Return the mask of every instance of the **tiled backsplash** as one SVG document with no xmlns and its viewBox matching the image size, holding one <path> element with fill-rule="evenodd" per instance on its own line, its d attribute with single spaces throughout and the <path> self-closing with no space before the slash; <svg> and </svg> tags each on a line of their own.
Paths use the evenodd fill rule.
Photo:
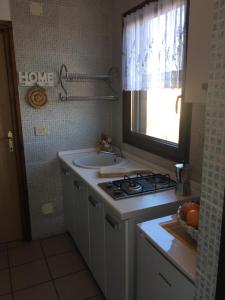
<svg viewBox="0 0 225 300">
<path fill-rule="evenodd" d="M 215 300 L 216 281 L 218 264 L 218 258 L 220 243 L 220 238 L 222 211 L 224 199 L 225 181 L 225 87 L 225 81 L 224 77 L 225 71 L 225 57 L 224 53 L 225 45 L 225 1 L 218 0 L 214 0 L 214 20 L 212 36 L 210 69 L 209 80 L 209 88 L 206 109 L 206 119 L 205 140 L 203 170 L 203 176 L 201 202 L 200 232 L 199 241 L 198 270 L 197 300 Z"/>
<path fill-rule="evenodd" d="M 27 172 L 32 230 L 33 239 L 61 232 L 64 228 L 62 201 L 61 183 L 58 162 L 56 155 L 57 151 L 69 150 L 93 146 L 102 131 L 111 134 L 112 113 L 111 104 L 104 101 L 73 102 L 63 103 L 59 101 L 60 87 L 57 80 L 54 88 L 47 88 L 48 106 L 38 110 L 29 106 L 26 101 L 27 88 L 19 87 L 20 100 Z M 43 5 L 43 16 L 31 16 L 29 9 L 29 0 L 11 0 L 17 71 L 37 71 L 54 72 L 56 79 L 61 63 L 67 64 L 69 71 L 84 73 L 106 73 L 112 65 L 111 20 L 111 0 L 86 1 L 80 0 L 73 1 L 69 0 L 46 0 L 40 1 Z M 70 83 L 69 93 L 76 95 L 99 95 L 109 92 L 104 82 Z M 41 204 L 52 201 L 56 212 L 51 216 L 45 217 L 41 212 Z M 48 130 L 45 136 L 35 136 L 33 127 L 44 127 Z"/>
</svg>

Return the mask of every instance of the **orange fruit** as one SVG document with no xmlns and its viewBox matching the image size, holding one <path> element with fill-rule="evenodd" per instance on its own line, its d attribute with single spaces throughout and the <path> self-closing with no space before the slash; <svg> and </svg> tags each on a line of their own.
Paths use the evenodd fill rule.
<svg viewBox="0 0 225 300">
<path fill-rule="evenodd" d="M 186 217 L 186 223 L 191 226 L 197 229 L 198 228 L 199 220 L 199 210 L 195 209 L 192 209 L 188 211 Z"/>
<path fill-rule="evenodd" d="M 191 209 L 198 210 L 199 210 L 199 204 L 198 204 L 194 202 L 191 202 L 183 204 L 182 209 L 181 207 L 181 212 L 183 216 L 183 219 L 186 220 L 187 215 L 188 211 L 193 210 Z"/>
</svg>

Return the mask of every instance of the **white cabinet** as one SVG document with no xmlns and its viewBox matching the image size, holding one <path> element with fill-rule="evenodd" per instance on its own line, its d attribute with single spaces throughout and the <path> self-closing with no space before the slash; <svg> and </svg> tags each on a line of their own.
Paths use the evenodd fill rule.
<svg viewBox="0 0 225 300">
<path fill-rule="evenodd" d="M 194 286 L 190 280 L 183 274 L 158 251 L 147 239 L 143 234 L 139 233 L 138 236 L 138 266 L 137 283 L 138 287 L 137 296 L 137 300 L 144 300 L 148 299 L 159 300 L 177 299 L 188 300 L 193 300 L 195 290 Z"/>
<path fill-rule="evenodd" d="M 62 164 L 61 167 L 62 179 L 63 197 L 64 213 L 65 225 L 67 230 L 75 241 L 76 239 L 76 231 L 77 213 L 76 204 L 74 200 L 75 197 L 74 194 L 73 180 L 72 173 L 71 169 L 69 168 L 64 164 Z"/>
<path fill-rule="evenodd" d="M 77 246 L 86 262 L 89 264 L 89 218 L 88 213 L 87 190 L 86 186 L 83 182 L 72 170 L 63 163 L 61 167 L 62 173 L 63 196 L 64 210 L 65 222 L 66 228 L 72 237 Z"/>
<path fill-rule="evenodd" d="M 66 228 L 70 233 L 74 240 L 83 257 L 87 263 L 94 277 L 108 300 L 136 300 L 136 234 L 136 224 L 150 219 L 155 218 L 159 215 L 165 215 L 166 211 L 173 214 L 177 209 L 179 202 L 175 202 L 167 206 L 158 207 L 145 214 L 133 217 L 123 221 L 116 212 L 94 189 L 90 188 L 78 174 L 65 165 L 63 165 L 62 172 L 65 215 Z M 152 285 L 144 277 L 141 283 L 146 285 L 144 292 L 148 294 L 149 285 L 155 289 L 165 283 L 162 278 L 157 277 L 158 281 Z M 153 298 L 153 300 L 165 300 L 162 298 Z M 145 267 L 145 261 L 143 261 L 141 269 Z M 149 262 L 146 272 L 151 268 Z M 150 299 L 142 296 L 141 300 Z M 180 298 L 166 298 L 169 299 L 178 299 Z M 169 287 L 165 286 L 164 290 Z"/>
<path fill-rule="evenodd" d="M 74 240 L 83 257 L 89 266 L 95 279 L 106 296 L 108 300 L 128 300 L 127 284 L 127 276 L 126 272 L 127 268 L 126 251 L 128 221 L 123 221 L 116 217 L 110 208 L 105 211 L 104 205 L 100 197 L 92 190 L 87 188 L 79 176 L 63 164 L 62 171 L 65 223 L 67 228 Z"/>
<path fill-rule="evenodd" d="M 106 211 L 105 216 L 105 226 L 106 236 L 105 234 L 106 242 L 106 294 L 107 300 L 127 300 L 126 263 L 126 221 L 122 221 L 117 219 L 114 214 L 110 211 Z"/>
<path fill-rule="evenodd" d="M 90 238 L 90 267 L 95 279 L 99 285 L 103 292 L 105 292 L 105 237 L 104 214 L 104 207 L 103 203 L 96 194 L 92 191 L 90 191 L 88 196 L 89 214 Z"/>
<path fill-rule="evenodd" d="M 185 96 L 185 102 L 200 103 L 205 103 L 207 95 L 207 90 L 209 67 L 209 59 L 211 36 L 212 30 L 213 8 L 213 0 L 191 0 L 190 3 L 189 26 L 188 37 L 187 66 L 186 73 Z"/>
<path fill-rule="evenodd" d="M 89 263 L 90 258 L 89 239 L 89 220 L 88 207 L 87 192 L 87 188 L 86 186 L 80 178 L 73 173 L 72 178 L 73 188 L 74 190 L 72 196 L 72 202 L 76 201 L 75 202 L 76 212 L 75 217 L 76 215 L 75 222 L 75 242 L 83 257 L 87 263 L 88 265 Z"/>
</svg>

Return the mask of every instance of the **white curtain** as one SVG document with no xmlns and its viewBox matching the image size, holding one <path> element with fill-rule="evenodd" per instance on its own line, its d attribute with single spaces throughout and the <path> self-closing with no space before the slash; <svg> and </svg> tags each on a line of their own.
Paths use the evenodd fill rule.
<svg viewBox="0 0 225 300">
<path fill-rule="evenodd" d="M 123 89 L 127 91 L 138 91 L 159 88 L 180 88 L 182 84 L 184 57 L 186 34 L 185 30 L 186 26 L 186 0 L 159 0 L 156 2 L 152 2 L 140 9 L 124 18 L 123 41 Z"/>
</svg>

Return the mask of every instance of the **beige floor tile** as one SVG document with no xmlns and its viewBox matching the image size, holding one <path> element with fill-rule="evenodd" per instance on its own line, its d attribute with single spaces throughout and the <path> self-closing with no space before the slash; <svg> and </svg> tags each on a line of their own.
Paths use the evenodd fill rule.
<svg viewBox="0 0 225 300">
<path fill-rule="evenodd" d="M 0 296 L 0 300 L 12 300 L 12 296 L 10 295 L 6 295 L 4 296 Z"/>
<path fill-rule="evenodd" d="M 15 248 L 9 249 L 9 257 L 10 265 L 12 266 L 16 266 L 20 265 L 37 260 L 43 258 L 43 253 L 39 242 L 31 242 L 29 243 L 25 243 Z"/>
<path fill-rule="evenodd" d="M 8 249 L 16 248 L 17 247 L 24 246 L 28 244 L 29 244 L 31 243 L 26 241 L 20 240 L 15 240 L 17 241 L 8 242 L 7 245 Z"/>
<path fill-rule="evenodd" d="M 95 282 L 92 277 L 88 271 L 84 271 L 62 278 L 55 280 L 56 286 L 57 289 L 60 296 L 60 299 L 67 300 L 84 300 L 101 294 L 101 293 Z"/>
<path fill-rule="evenodd" d="M 14 300 L 58 300 L 57 295 L 55 290 L 53 284 L 49 282 L 49 283 L 42 284 L 38 286 L 24 290 L 16 292 L 14 295 Z"/>
<path fill-rule="evenodd" d="M 7 270 L 4 270 L 0 271 L 0 295 L 10 294 L 8 293 L 12 292 L 10 290 L 10 283 L 9 270 L 5 269 Z"/>
<path fill-rule="evenodd" d="M 83 270 L 87 267 L 86 266 L 82 258 L 78 252 L 76 251 L 72 251 L 74 252 L 70 252 L 63 254 L 59 255 L 50 257 L 48 258 L 48 262 L 53 278 L 57 278 L 60 277 L 76 272 Z"/>
<path fill-rule="evenodd" d="M 13 290 L 15 291 L 21 289 L 28 288 L 30 287 L 50 280 L 50 274 L 49 274 L 47 266 L 44 260 L 40 260 L 31 263 L 16 267 L 12 268 L 12 278 Z"/>
<path fill-rule="evenodd" d="M 99 295 L 99 296 L 94 297 L 88 300 L 106 300 L 106 299 L 103 295 Z"/>
<path fill-rule="evenodd" d="M 7 244 L 3 243 L 0 243 L 0 251 L 4 251 L 7 250 Z"/>
<path fill-rule="evenodd" d="M 0 254 L 0 270 L 8 268 L 8 259 L 7 252 L 5 251 L 1 251 Z"/>
<path fill-rule="evenodd" d="M 43 249 L 45 253 L 46 256 L 50 256 L 55 255 L 66 252 L 71 251 L 75 249 L 75 247 L 71 239 L 67 234 L 58 236 L 43 240 L 42 243 Z"/>
</svg>

